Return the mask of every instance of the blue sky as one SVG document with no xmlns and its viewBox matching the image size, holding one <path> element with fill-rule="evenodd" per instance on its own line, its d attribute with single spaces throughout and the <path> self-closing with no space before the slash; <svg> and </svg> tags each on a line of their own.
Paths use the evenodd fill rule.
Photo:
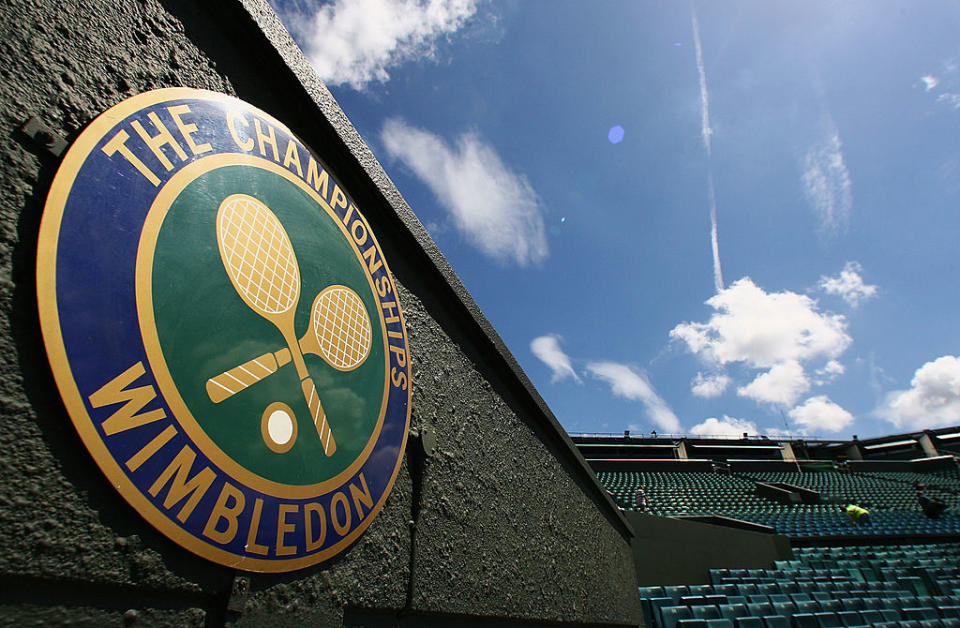
<svg viewBox="0 0 960 628">
<path fill-rule="evenodd" d="M 957 325 L 960 211 L 960 4 L 874 0 L 779 2 L 752 0 L 640 0 L 598 3 L 479 0 L 272 0 L 285 24 L 567 431 L 738 435 L 742 432 L 847 439 L 960 423 L 960 329 Z"/>
</svg>

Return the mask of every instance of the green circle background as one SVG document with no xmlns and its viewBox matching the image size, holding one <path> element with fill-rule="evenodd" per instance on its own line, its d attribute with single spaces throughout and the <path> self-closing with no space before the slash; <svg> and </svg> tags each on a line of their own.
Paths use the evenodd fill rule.
<svg viewBox="0 0 960 628">
<path fill-rule="evenodd" d="M 228 166 L 209 171 L 190 183 L 170 206 L 160 229 L 154 253 L 152 291 L 156 326 L 162 352 L 173 381 L 198 424 L 226 455 L 253 473 L 279 484 L 306 485 L 327 481 L 351 465 L 369 441 L 378 422 L 385 383 L 383 335 L 376 304 L 363 266 L 336 223 L 316 201 L 294 183 L 258 167 Z M 233 287 L 221 261 L 215 225 L 217 209 L 229 194 L 246 193 L 260 200 L 275 213 L 290 237 L 301 272 L 301 292 L 295 316 L 295 332 L 299 339 L 310 329 L 310 309 L 315 296 L 328 285 L 343 284 L 355 290 L 364 302 L 373 327 L 373 345 L 369 356 L 357 369 L 347 372 L 337 371 L 316 355 L 303 355 L 317 389 L 338 448 L 332 457 L 325 456 L 305 401 L 294 365 L 289 363 L 270 376 L 218 404 L 209 401 L 205 388 L 206 380 L 260 355 L 286 347 L 278 328 L 248 307 Z M 272 402 L 285 401 L 295 412 L 299 435 L 290 451 L 279 455 L 268 448 L 262 439 L 260 424 L 263 411 Z"/>
</svg>

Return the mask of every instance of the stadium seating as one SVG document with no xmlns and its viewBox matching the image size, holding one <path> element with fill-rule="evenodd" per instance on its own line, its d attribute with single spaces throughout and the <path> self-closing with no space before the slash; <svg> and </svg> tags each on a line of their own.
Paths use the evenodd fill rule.
<svg viewBox="0 0 960 628">
<path fill-rule="evenodd" d="M 651 514 L 665 516 L 692 516 L 719 515 L 769 526 L 781 534 L 792 537 L 960 534 L 960 477 L 953 473 L 864 472 L 854 473 L 833 469 L 811 471 L 731 473 L 676 471 L 599 471 L 598 478 L 622 509 L 634 509 L 634 494 L 638 486 L 643 486 Z M 784 504 L 756 495 L 756 482 L 789 484 L 819 492 L 826 503 L 804 504 Z M 948 510 L 936 519 L 927 518 L 921 511 L 915 495 L 915 484 L 924 484 L 928 495 L 938 497 L 947 504 Z M 868 505 L 871 513 L 869 525 L 851 526 L 843 513 L 841 504 L 847 502 Z"/>
<path fill-rule="evenodd" d="M 719 626 L 773 628 L 843 626 L 960 626 L 960 543 L 930 545 L 885 546 L 877 545 L 795 548 L 793 560 L 778 561 L 772 569 L 710 569 L 710 584 L 657 587 L 641 587 L 639 591 L 647 627 Z"/>
</svg>

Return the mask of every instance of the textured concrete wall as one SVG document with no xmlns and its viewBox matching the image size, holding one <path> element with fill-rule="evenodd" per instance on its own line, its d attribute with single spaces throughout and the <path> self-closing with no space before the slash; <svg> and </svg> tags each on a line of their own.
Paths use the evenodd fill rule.
<svg viewBox="0 0 960 628">
<path fill-rule="evenodd" d="M 710 582 L 709 568 L 772 568 L 775 560 L 788 560 L 793 558 L 789 540 L 782 535 L 767 534 L 702 523 L 648 515 L 630 511 L 627 515 L 636 533 L 633 546 L 640 586 L 678 584 L 702 584 Z"/>
<path fill-rule="evenodd" d="M 187 0 L 76 0 L 69 2 L 11 0 L 0 4 L 0 327 L 0 547 L 0 624 L 166 625 L 423 623 L 458 616 L 598 624 L 635 624 L 640 622 L 627 524 L 599 488 L 573 448 L 326 89 L 316 79 L 266 3 Z M 243 574 L 206 562 L 180 548 L 143 521 L 102 476 L 71 425 L 49 371 L 38 326 L 35 283 L 36 238 L 45 197 L 59 160 L 17 130 L 34 114 L 71 142 L 98 113 L 136 93 L 169 85 L 204 88 L 238 96 L 281 119 L 328 162 L 370 220 L 394 272 L 406 316 L 414 370 L 412 428 L 434 432 L 438 445 L 432 457 L 409 452 L 384 510 L 355 545 L 326 564 L 285 575 Z"/>
</svg>

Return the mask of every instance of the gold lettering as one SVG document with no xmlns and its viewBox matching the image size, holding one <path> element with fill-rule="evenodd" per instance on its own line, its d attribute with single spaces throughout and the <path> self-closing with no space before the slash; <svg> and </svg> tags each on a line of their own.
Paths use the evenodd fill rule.
<svg viewBox="0 0 960 628">
<path fill-rule="evenodd" d="M 184 104 L 172 107 L 168 107 L 168 111 L 174 121 L 184 140 L 194 155 L 198 155 L 212 150 L 211 144 L 207 143 L 197 145 L 191 135 L 198 131 L 198 126 L 192 123 L 186 124 L 182 119 L 182 115 L 191 113 L 189 106 Z"/>
<path fill-rule="evenodd" d="M 119 375 L 89 396 L 89 402 L 95 408 L 126 402 L 102 423 L 105 435 L 111 435 L 165 418 L 165 412 L 161 407 L 142 414 L 136 414 L 157 396 L 155 389 L 150 385 L 130 389 L 126 388 L 146 372 L 142 362 L 138 362 Z"/>
<path fill-rule="evenodd" d="M 388 293 L 392 292 L 392 287 L 388 276 L 383 276 L 376 280 L 375 283 L 377 290 L 378 295 L 381 297 L 385 297 Z M 378 260 L 378 267 L 380 265 Z"/>
<path fill-rule="evenodd" d="M 283 166 L 288 168 L 292 164 L 294 165 L 299 176 L 303 179 L 303 172 L 295 142 L 291 138 L 288 143 L 285 153 Z"/>
<path fill-rule="evenodd" d="M 271 125 L 267 125 L 270 134 L 264 134 L 262 130 L 261 124 L 259 119 L 255 117 L 254 122 L 259 149 L 262 156 L 266 156 L 265 143 L 271 145 L 274 161 L 279 162 L 279 154 L 274 129 Z"/>
<path fill-rule="evenodd" d="M 367 263 L 369 272 L 372 276 L 383 265 L 381 259 L 376 256 L 376 247 L 372 245 L 362 254 Z M 381 296 L 385 296 L 385 293 L 380 295 Z"/>
<path fill-rule="evenodd" d="M 176 429 L 171 425 L 169 425 L 149 442 L 142 449 L 127 460 L 126 465 L 130 471 L 135 471 L 176 435 Z"/>
<path fill-rule="evenodd" d="M 340 536 L 344 536 L 350 529 L 352 521 L 351 513 L 348 502 L 347 496 L 343 492 L 338 492 L 333 495 L 330 505 L 330 509 L 331 521 L 334 529 Z M 338 516 L 338 504 L 342 505 L 345 521 L 341 522 Z"/>
<path fill-rule="evenodd" d="M 352 483 L 350 486 L 350 493 L 358 516 L 358 520 L 363 520 L 364 514 L 361 504 L 366 506 L 369 512 L 373 507 L 373 501 L 362 471 L 358 477 L 362 486 L 362 490 Z"/>
<path fill-rule="evenodd" d="M 238 518 L 245 505 L 245 499 L 243 493 L 228 482 L 225 482 L 223 487 L 212 510 L 204 529 L 203 534 L 209 538 L 221 544 L 231 543 L 238 531 Z M 221 520 L 226 521 L 227 525 L 226 530 L 222 531 L 216 530 Z M 233 498 L 233 505 L 228 507 L 227 502 Z"/>
<path fill-rule="evenodd" d="M 325 513 L 322 507 L 319 503 L 310 503 L 305 505 L 304 510 L 306 545 L 306 551 L 309 552 L 320 548 L 324 543 L 326 532 L 326 522 Z M 319 523 L 319 533 L 316 539 L 313 538 L 312 514 L 317 514 Z"/>
<path fill-rule="evenodd" d="M 347 199 L 344 193 L 337 184 L 334 184 L 333 197 L 331 205 L 334 210 L 338 207 L 346 209 L 347 207 Z"/>
<path fill-rule="evenodd" d="M 359 246 L 363 245 L 367 239 L 367 232 L 366 227 L 361 220 L 358 219 L 353 222 L 351 226 L 351 233 L 355 242 Z"/>
<path fill-rule="evenodd" d="M 287 515 L 298 512 L 299 508 L 294 504 L 280 504 L 278 512 L 276 547 L 276 556 L 293 555 L 296 551 L 296 546 L 288 546 L 284 544 L 284 538 L 286 534 L 295 530 L 295 525 L 287 522 Z"/>
<path fill-rule="evenodd" d="M 244 127 L 249 127 L 249 123 L 239 112 L 233 111 L 229 111 L 226 116 L 228 128 L 235 143 L 239 148 L 246 152 L 252 151 L 254 147 L 254 140 L 248 136 L 245 141 L 241 139 L 236 124 L 238 122 L 242 123 Z"/>
<path fill-rule="evenodd" d="M 155 112 L 149 112 L 148 118 L 157 130 L 157 135 L 150 136 L 139 121 L 133 121 L 131 125 L 165 168 L 169 171 L 173 169 L 173 165 L 167 156 L 161 149 L 164 145 L 170 145 L 181 160 L 186 162 L 187 156 L 184 150 L 176 141 L 170 132 L 164 125 Z"/>
<path fill-rule="evenodd" d="M 102 147 L 102 151 L 108 156 L 113 156 L 117 151 L 146 178 L 155 186 L 159 186 L 161 180 L 125 145 L 130 136 L 125 130 L 121 130 Z"/>
<path fill-rule="evenodd" d="M 404 347 L 398 347 L 390 344 L 390 352 L 396 356 L 396 361 L 398 366 L 402 368 L 406 366 L 406 353 Z"/>
<path fill-rule="evenodd" d="M 205 467 L 188 481 L 187 479 L 197 455 L 189 446 L 185 445 L 177 456 L 167 467 L 148 490 L 151 496 L 156 497 L 163 486 L 170 480 L 170 487 L 164 502 L 164 507 L 170 509 L 179 502 L 189 495 L 191 495 L 177 515 L 178 520 L 185 522 L 215 479 L 215 474 L 209 467 Z"/>
<path fill-rule="evenodd" d="M 391 381 L 393 385 L 401 390 L 407 390 L 407 376 L 404 371 L 400 371 L 395 367 L 391 367 Z"/>
<path fill-rule="evenodd" d="M 388 302 L 381 302 L 381 307 L 384 311 L 389 313 L 391 315 L 385 319 L 385 324 L 390 324 L 401 320 L 397 314 L 397 303 L 394 301 L 390 301 Z"/>
<path fill-rule="evenodd" d="M 325 201 L 327 200 L 328 192 L 329 174 L 322 168 L 318 169 L 318 164 L 311 156 L 309 160 L 306 180 L 308 184 L 313 185 L 314 189 L 322 196 Z"/>
<path fill-rule="evenodd" d="M 256 498 L 247 537 L 245 549 L 249 552 L 264 555 L 268 554 L 268 548 L 264 545 L 256 543 L 256 539 L 259 527 L 263 504 L 262 498 Z"/>
</svg>

